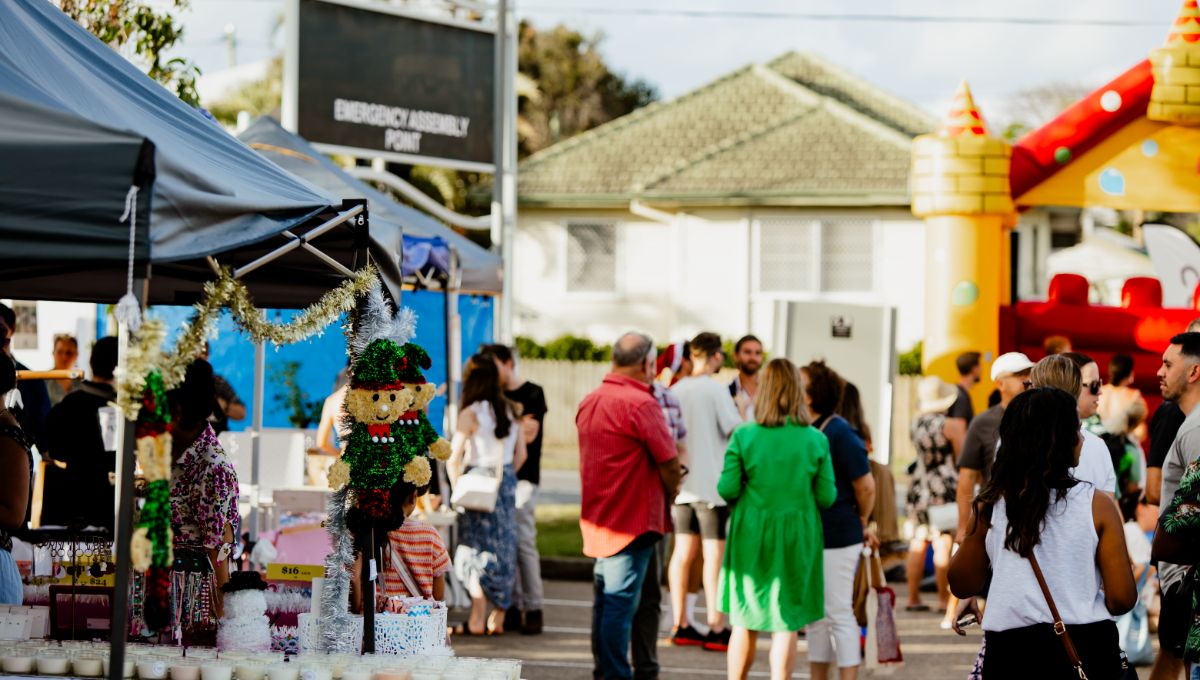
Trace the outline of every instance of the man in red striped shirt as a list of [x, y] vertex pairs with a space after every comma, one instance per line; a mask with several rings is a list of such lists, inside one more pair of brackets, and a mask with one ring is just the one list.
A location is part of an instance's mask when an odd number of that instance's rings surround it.
[[655, 544], [672, 528], [669, 509], [684, 473], [664, 416], [650, 389], [654, 377], [656, 353], [652, 340], [642, 333], [626, 333], [613, 345], [613, 367], [599, 388], [582, 400], [576, 418], [579, 440], [582, 490], [581, 527], [585, 555], [596, 558], [592, 642], [596, 677], [606, 680], [635, 678], [627, 656], [632, 639], [637, 678], [657, 677], [658, 667], [655, 646], [661, 598], [660, 575]]

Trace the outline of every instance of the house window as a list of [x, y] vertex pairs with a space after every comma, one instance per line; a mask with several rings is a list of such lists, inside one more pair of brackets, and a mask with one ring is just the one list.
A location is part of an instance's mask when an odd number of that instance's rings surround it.
[[566, 291], [571, 292], [614, 292], [616, 288], [616, 225], [612, 223], [579, 222], [567, 224]]
[[759, 290], [763, 292], [776, 293], [814, 292], [813, 272], [813, 261], [815, 229], [817, 223], [811, 221], [782, 218], [768, 218], [760, 221], [759, 262]]
[[867, 219], [833, 219], [820, 221], [781, 217], [759, 219], [758, 266], [758, 291], [765, 293], [799, 293], [810, 294], [872, 292], [875, 288], [875, 222]]
[[821, 292], [868, 292], [874, 290], [874, 252], [875, 230], [873, 221], [860, 219], [822, 221], [821, 226]]

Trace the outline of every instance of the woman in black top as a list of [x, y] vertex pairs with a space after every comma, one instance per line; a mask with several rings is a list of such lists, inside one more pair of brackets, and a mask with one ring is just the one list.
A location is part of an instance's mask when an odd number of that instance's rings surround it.
[[[10, 532], [24, 527], [29, 518], [33, 463], [30, 443], [14, 416], [7, 408], [0, 405], [0, 605], [21, 605], [23, 598], [21, 578], [11, 554], [12, 544]], [[5, 352], [0, 352], [0, 396], [6, 395], [17, 387], [15, 363]]]

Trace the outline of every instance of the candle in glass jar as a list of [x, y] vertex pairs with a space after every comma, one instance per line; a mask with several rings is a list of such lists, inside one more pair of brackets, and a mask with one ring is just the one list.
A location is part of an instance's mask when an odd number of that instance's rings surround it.
[[209, 660], [204, 660], [200, 670], [201, 680], [231, 680], [233, 672], [233, 665], [219, 661]]

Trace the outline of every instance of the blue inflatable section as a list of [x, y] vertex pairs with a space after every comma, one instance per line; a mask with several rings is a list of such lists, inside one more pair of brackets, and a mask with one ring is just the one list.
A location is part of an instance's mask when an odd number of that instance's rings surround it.
[[[270, 428], [294, 428], [289, 418], [291, 410], [286, 403], [289, 390], [285, 383], [285, 371], [294, 365], [296, 382], [304, 401], [316, 403], [319, 415], [319, 406], [332, 390], [338, 373], [346, 366], [345, 341], [340, 323], [329, 328], [322, 334], [307, 341], [277, 349], [267, 345], [264, 426]], [[251, 426], [254, 377], [254, 345], [236, 327], [226, 310], [218, 322], [218, 336], [210, 341], [210, 360], [216, 373], [227, 380], [247, 407], [247, 419], [230, 423], [230, 430], [245, 430]], [[440, 292], [406, 291], [401, 304], [414, 310], [418, 316], [415, 342], [423, 346], [432, 358], [433, 366], [425, 375], [430, 382], [441, 385], [446, 381], [446, 358], [445, 297]], [[493, 297], [460, 295], [458, 307], [461, 318], [462, 355], [465, 361], [480, 345], [493, 342]], [[168, 346], [192, 313], [191, 307], [154, 306], [147, 315], [165, 320], [168, 330]], [[445, 396], [439, 396], [429, 406], [429, 420], [441, 434], [444, 428]], [[267, 310], [267, 317], [275, 322], [287, 322], [299, 313], [295, 310]], [[115, 334], [103, 306], [98, 311], [100, 336]], [[308, 427], [315, 430], [317, 423], [315, 419]]]

